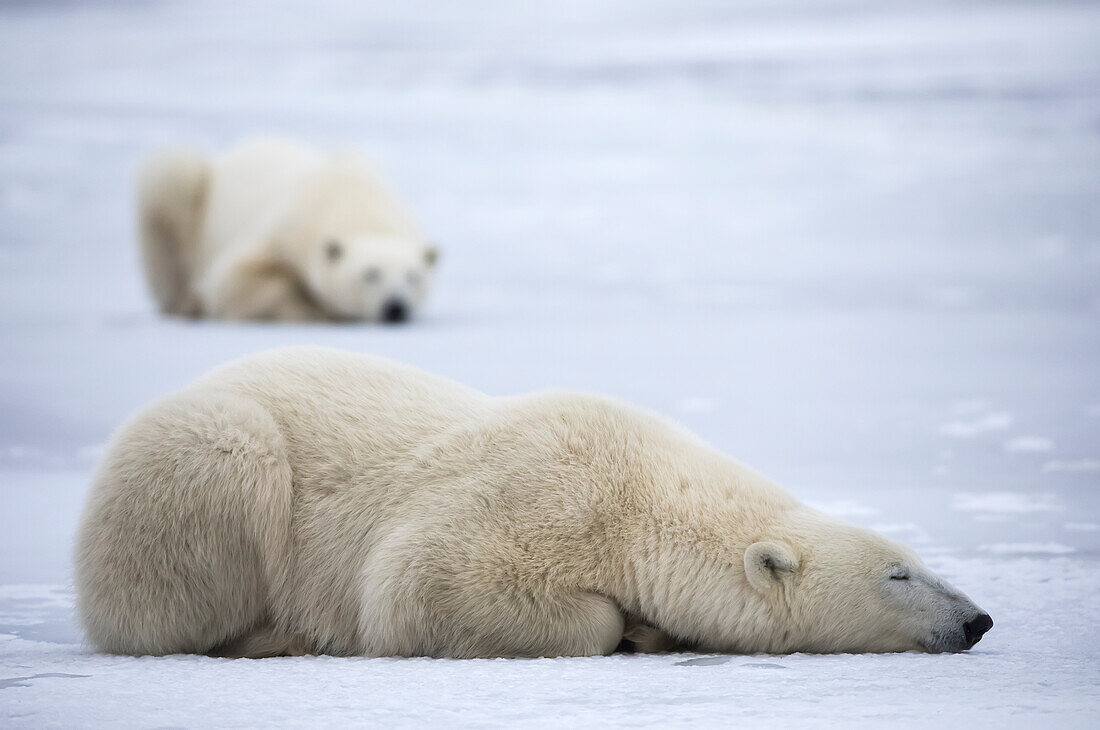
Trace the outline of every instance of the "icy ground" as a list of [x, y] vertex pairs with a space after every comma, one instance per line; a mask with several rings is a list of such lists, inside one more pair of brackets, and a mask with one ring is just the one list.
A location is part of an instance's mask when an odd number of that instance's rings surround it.
[[[1095, 727], [1100, 706], [1100, 5], [1074, 2], [900, 2], [608, 3], [308, 3], [306, 12], [272, 4], [207, 2], [15, 3], [0, 5], [0, 726], [175, 727], [296, 725], [470, 726], [902, 724], [977, 727]], [[253, 660], [101, 657], [87, 652], [72, 618], [69, 544], [96, 453], [125, 414], [226, 359], [273, 345], [310, 342], [387, 355], [499, 394], [562, 386], [610, 393], [669, 415], [815, 504], [910, 544], [993, 615], [997, 626], [971, 653], [947, 656], [669, 656], [474, 662], [316, 658]], [[438, 286], [425, 317], [408, 326], [245, 326], [165, 321], [154, 315], [140, 279], [131, 226], [131, 177], [139, 157], [160, 144], [187, 141], [213, 150], [255, 130], [358, 146], [379, 160], [444, 249]]]

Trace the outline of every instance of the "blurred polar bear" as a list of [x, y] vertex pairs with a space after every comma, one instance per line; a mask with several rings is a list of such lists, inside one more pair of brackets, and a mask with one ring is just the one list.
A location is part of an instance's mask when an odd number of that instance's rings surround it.
[[173, 315], [249, 320], [360, 320], [398, 322], [409, 318], [421, 304], [430, 285], [437, 253], [424, 239], [410, 215], [363, 160], [349, 152], [321, 152], [274, 138], [247, 141], [210, 160], [195, 152], [181, 149], [161, 151], [145, 163], [138, 180], [139, 235], [147, 279], [161, 311]]
[[588, 395], [555, 392], [497, 398], [383, 359], [311, 347], [275, 350], [232, 362], [146, 409], [114, 437], [92, 486], [76, 545], [77, 606], [89, 641], [100, 650], [127, 654], [208, 653], [237, 656], [313, 653], [455, 657], [592, 655], [613, 652], [625, 637], [644, 652], [685, 645], [714, 652], [817, 652], [960, 651], [971, 648], [993, 624], [989, 616], [901, 545], [813, 510], [741, 464], [716, 453], [682, 430], [628, 406]]

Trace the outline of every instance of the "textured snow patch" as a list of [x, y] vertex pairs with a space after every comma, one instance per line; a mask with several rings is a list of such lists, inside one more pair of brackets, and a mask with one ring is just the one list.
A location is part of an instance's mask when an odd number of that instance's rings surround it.
[[957, 420], [942, 424], [939, 428], [939, 433], [945, 436], [963, 438], [968, 438], [994, 431], [1008, 429], [1013, 424], [1013, 418], [1010, 413], [1002, 411], [986, 414], [976, 418], [964, 420]]
[[908, 543], [925, 545], [933, 541], [929, 533], [921, 526], [911, 523], [906, 523], [902, 524], [881, 524], [873, 525], [871, 529], [882, 533], [894, 539]]
[[39, 459], [44, 456], [44, 451], [40, 448], [18, 444], [12, 444], [0, 447], [0, 460], [5, 461], [18, 461], [34, 459]]
[[957, 401], [952, 406], [952, 411], [957, 416], [970, 416], [982, 413], [990, 409], [990, 403], [987, 399], [973, 398]]
[[878, 514], [879, 510], [875, 508], [861, 503], [854, 500], [834, 500], [832, 501], [809, 501], [807, 504], [811, 507], [825, 513], [838, 517], [861, 517], [872, 516]]
[[676, 404], [676, 408], [679, 412], [688, 414], [707, 413], [715, 411], [717, 406], [714, 400], [703, 397], [688, 397], [677, 400]]
[[1010, 452], [1048, 452], [1052, 450], [1054, 444], [1052, 440], [1044, 437], [1025, 436], [1012, 439], [1008, 441], [1004, 444], [1004, 450]]
[[1096, 472], [1100, 472], [1100, 460], [1096, 459], [1077, 459], [1075, 460], [1055, 460], [1049, 461], [1043, 465], [1043, 472], [1049, 472], [1086, 473]]
[[1062, 508], [1051, 495], [1029, 495], [1020, 493], [1002, 492], [989, 492], [987, 493], [960, 493], [955, 495], [952, 502], [952, 508], [959, 511], [972, 512], [982, 512], [1000, 514], [1020, 514], [1038, 512], [1058, 511]]
[[1026, 542], [1024, 543], [996, 543], [980, 546], [979, 550], [997, 555], [1037, 555], [1041, 554], [1054, 555], [1064, 555], [1076, 552], [1075, 548], [1060, 543], [1050, 542]]
[[1071, 522], [1065, 524], [1065, 530], [1073, 532], [1095, 532], [1100, 531], [1100, 524], [1089, 522]]
[[238, 660], [183, 656], [133, 658], [92, 654], [75, 645], [30, 641], [0, 635], [0, 680], [12, 682], [0, 697], [0, 725], [7, 727], [181, 727], [334, 726], [385, 725], [389, 727], [721, 727], [740, 724], [756, 727], [927, 726], [931, 714], [950, 717], [952, 727], [1092, 726], [1100, 679], [1090, 622], [1098, 607], [1100, 576], [1094, 564], [1048, 551], [1024, 554], [988, 552], [984, 558], [930, 557], [928, 564], [964, 590], [995, 618], [996, 626], [972, 651], [961, 654], [821, 655], [757, 656], [677, 654], [522, 660], [451, 660], [314, 657]]
[[958, 286], [936, 286], [924, 290], [924, 295], [930, 303], [947, 308], [965, 307], [975, 304], [978, 299], [978, 292], [974, 287]]
[[42, 603], [47, 603], [62, 606], [70, 606], [73, 593], [68, 586], [39, 584], [7, 584], [0, 586], [0, 601], [18, 601]]

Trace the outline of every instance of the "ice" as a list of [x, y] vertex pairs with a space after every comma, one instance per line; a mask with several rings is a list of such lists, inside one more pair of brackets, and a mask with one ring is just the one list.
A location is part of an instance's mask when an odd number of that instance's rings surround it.
[[978, 550], [999, 555], [1034, 554], [1064, 555], [1075, 552], [1075, 548], [1063, 544], [1051, 542], [1043, 543], [998, 543], [980, 546]]
[[[0, 4], [0, 724], [10, 727], [341, 725], [436, 726], [906, 725], [1092, 727], [1100, 704], [1100, 179], [1100, 6], [1082, 2], [795, 0], [508, 3], [236, 2]], [[995, 628], [965, 655], [731, 657], [683, 655], [470, 662], [304, 658], [255, 661], [97, 656], [86, 649], [73, 619], [70, 542], [94, 464], [113, 430], [135, 409], [231, 357], [290, 343], [317, 343], [394, 357], [497, 395], [560, 387], [607, 393], [675, 419], [718, 448], [774, 478], [808, 503], [908, 544], [994, 616]], [[424, 317], [406, 327], [246, 325], [162, 320], [144, 291], [133, 239], [132, 176], [139, 159], [160, 144], [187, 143], [212, 151], [255, 131], [362, 149], [378, 161], [443, 250], [438, 282]]]
[[942, 435], [963, 438], [968, 438], [989, 432], [1007, 429], [1013, 424], [1013, 418], [1011, 414], [1006, 412], [994, 412], [966, 421], [953, 421], [942, 425], [939, 430]]
[[1085, 522], [1071, 522], [1065, 524], [1065, 530], [1072, 531], [1091, 532], [1100, 531], [1100, 527], [1097, 523]]
[[1055, 511], [1064, 509], [1057, 499], [1050, 495], [1032, 495], [1004, 492], [993, 492], [989, 493], [957, 493], [952, 500], [952, 508], [961, 511], [985, 513], [1009, 513], [1016, 514]]
[[1042, 468], [1044, 472], [1058, 472], [1085, 473], [1100, 472], [1100, 459], [1077, 459], [1075, 460], [1052, 460], [1044, 463]]
[[1050, 452], [1054, 447], [1053, 442], [1049, 439], [1044, 437], [1028, 436], [1021, 436], [1005, 442], [1004, 449], [1011, 452]]

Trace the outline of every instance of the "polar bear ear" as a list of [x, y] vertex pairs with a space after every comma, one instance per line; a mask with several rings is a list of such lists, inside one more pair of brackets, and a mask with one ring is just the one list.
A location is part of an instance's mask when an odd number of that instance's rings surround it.
[[438, 261], [439, 255], [439, 249], [434, 245], [429, 245], [424, 252], [424, 261], [427, 266], [434, 267]]
[[760, 592], [770, 593], [785, 579], [796, 571], [799, 563], [791, 548], [783, 543], [767, 541], [762, 541], [751, 544], [744, 554], [744, 564], [747, 578], [752, 586]]

